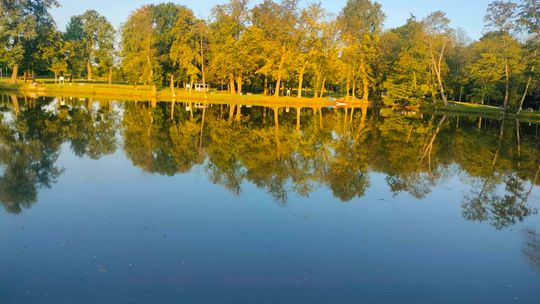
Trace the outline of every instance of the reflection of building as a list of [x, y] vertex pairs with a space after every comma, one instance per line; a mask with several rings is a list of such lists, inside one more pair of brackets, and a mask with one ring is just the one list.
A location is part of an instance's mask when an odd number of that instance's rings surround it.
[[197, 92], [205, 92], [205, 93], [209, 92], [209, 86], [210, 85], [206, 84], [196, 83], [198, 84], [194, 84], [194, 90]]

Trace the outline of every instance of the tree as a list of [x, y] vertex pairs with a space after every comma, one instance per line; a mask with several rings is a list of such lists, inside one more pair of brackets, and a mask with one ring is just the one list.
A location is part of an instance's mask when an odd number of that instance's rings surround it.
[[283, 87], [283, 81], [293, 69], [292, 62], [297, 58], [295, 58], [299, 37], [297, 33], [298, 19], [298, 0], [284, 0], [280, 3], [276, 3], [271, 0], [265, 0], [264, 2], [256, 6], [252, 10], [252, 23], [261, 30], [264, 38], [264, 43], [263, 47], [266, 55], [266, 59], [263, 67], [259, 70], [275, 79], [275, 97], [279, 96]]
[[442, 11], [437, 11], [427, 16], [423, 21], [425, 25], [427, 33], [427, 39], [429, 48], [429, 52], [431, 60], [431, 67], [435, 75], [439, 87], [440, 95], [445, 105], [448, 106], [448, 100], [445, 91], [443, 69], [445, 62], [445, 52], [450, 41], [451, 33], [449, 26], [450, 21]]
[[75, 75], [80, 76], [86, 67], [86, 59], [84, 51], [85, 48], [83, 39], [84, 35], [83, 23], [80, 16], [72, 16], [67, 26], [65, 33], [62, 35], [68, 49], [69, 48], [67, 64], [68, 62], [68, 68], [71, 72], [71, 81]]
[[315, 49], [312, 55], [312, 68], [315, 75], [313, 82], [314, 98], [322, 98], [324, 95], [327, 83], [337, 83], [340, 79], [339, 72], [347, 69], [343, 68], [343, 62], [339, 61], [339, 52], [340, 54], [338, 31], [337, 26], [335, 22], [327, 22], [322, 26], [322, 30], [319, 39], [316, 40], [315, 45]]
[[47, 38], [48, 44], [40, 46], [41, 50], [42, 59], [47, 63], [48, 69], [54, 73], [55, 77], [55, 84], [58, 76], [68, 71], [68, 67], [69, 54], [73, 51], [69, 42], [64, 41], [60, 32], [55, 30], [49, 32]]
[[[348, 0], [346, 4], [338, 18], [339, 26], [341, 30], [342, 40], [345, 45], [344, 55], [344, 59], [349, 68], [352, 73], [353, 85], [356, 84], [357, 73], [361, 79], [362, 87], [362, 99], [366, 102], [369, 98], [369, 92], [373, 69], [371, 65], [376, 57], [382, 27], [385, 17], [380, 4], [369, 0]], [[353, 88], [353, 98], [355, 93]]]
[[[317, 50], [317, 47], [321, 45], [321, 39], [327, 38], [329, 37], [323, 37], [323, 32], [329, 24], [325, 23], [325, 19], [329, 16], [326, 10], [322, 7], [320, 3], [315, 3], [302, 10], [297, 33], [299, 36], [297, 53], [295, 62], [295, 68], [298, 75], [298, 98], [302, 97], [303, 88], [305, 76], [309, 69], [310, 65], [313, 65], [313, 59]], [[328, 43], [336, 43], [334, 39]]]
[[504, 107], [506, 110], [509, 104], [510, 84], [510, 75], [512, 66], [510, 61], [515, 53], [515, 49], [513, 49], [511, 44], [512, 34], [515, 29], [517, 4], [509, 1], [496, 1], [490, 4], [489, 4], [486, 15], [484, 19], [486, 26], [486, 28], [500, 34], [502, 39], [502, 49], [500, 50], [504, 55], [505, 86]]
[[246, 24], [248, 17], [248, 13], [247, 0], [231, 0], [229, 3], [215, 6], [212, 11], [213, 21], [210, 25], [211, 34], [210, 39], [212, 58], [210, 65], [213, 73], [217, 78], [228, 81], [230, 93], [236, 94], [235, 81], [238, 86], [238, 93], [242, 94], [242, 84], [243, 78], [242, 67], [242, 63], [238, 57], [239, 49], [239, 44], [246, 29]]
[[424, 38], [426, 34], [424, 23], [417, 21], [416, 17], [411, 16], [405, 25], [392, 31], [397, 35], [396, 57], [391, 59], [389, 71], [384, 86], [389, 99], [395, 102], [415, 105], [421, 103], [432, 91], [431, 67], [432, 63], [429, 50], [429, 46], [426, 42]]
[[121, 52], [123, 69], [130, 82], [135, 84], [139, 83], [150, 84], [155, 84], [155, 78], [154, 76], [159, 68], [156, 56], [156, 50], [154, 46], [156, 39], [154, 32], [154, 27], [152, 7], [147, 5], [140, 8], [130, 15], [127, 21], [122, 28], [122, 48]]
[[124, 71], [132, 83], [140, 83], [156, 85], [165, 83], [167, 76], [174, 74], [174, 66], [175, 64], [171, 58], [171, 49], [175, 40], [174, 29], [181, 15], [185, 12], [186, 8], [172, 3], [155, 5], [148, 5], [144, 6], [132, 13], [122, 28], [122, 49], [121, 54]]
[[156, 71], [157, 83], [165, 84], [168, 75], [174, 74], [174, 64], [170, 57], [170, 53], [174, 40], [175, 42], [174, 28], [180, 18], [183, 18], [186, 14], [186, 7], [169, 2], [151, 6], [153, 25], [154, 46], [157, 63], [159, 67]]
[[518, 20], [521, 27], [529, 36], [528, 47], [529, 53], [528, 60], [528, 78], [524, 92], [520, 102], [518, 112], [521, 112], [526, 98], [532, 85], [537, 85], [537, 80], [534, 84], [532, 79], [538, 79], [539, 77], [538, 73], [540, 61], [538, 56], [540, 45], [540, 2], [537, 0], [522, 0], [522, 2], [519, 6]]
[[510, 92], [510, 81], [512, 77], [516, 77], [522, 72], [522, 65], [521, 61], [522, 55], [522, 51], [521, 46], [517, 40], [505, 33], [488, 33], [478, 42], [473, 45], [477, 56], [470, 67], [470, 73], [471, 77], [477, 84], [476, 90], [481, 96], [482, 103], [491, 94], [497, 94], [496, 86], [498, 82], [504, 79], [505, 94], [503, 98], [504, 106], [507, 109]]
[[[184, 7], [182, 7], [179, 12], [178, 19], [172, 31], [174, 38], [170, 51], [170, 57], [177, 74], [184, 82], [190, 82], [190, 92], [196, 79], [197, 80], [202, 71], [199, 65], [201, 62], [201, 56], [199, 36], [196, 25], [198, 21], [196, 19], [192, 11]], [[174, 87], [174, 75], [171, 74], [171, 86]]]
[[94, 10], [89, 10], [81, 15], [72, 17], [67, 28], [66, 37], [71, 41], [77, 41], [77, 47], [74, 51], [80, 53], [85, 62], [87, 71], [87, 77], [90, 82], [92, 79], [92, 72], [93, 66], [104, 66], [110, 71], [112, 68], [112, 60], [114, 52], [114, 48], [115, 32], [113, 27], [107, 19]]
[[48, 10], [60, 4], [55, 0], [1, 0], [0, 5], [0, 40], [3, 44], [1, 53], [4, 53], [8, 63], [12, 68], [11, 84], [16, 84], [18, 73], [20, 67], [27, 68], [32, 64], [32, 59], [40, 58], [38, 51], [39, 44], [42, 40], [39, 34], [42, 34], [42, 28], [55, 25]]

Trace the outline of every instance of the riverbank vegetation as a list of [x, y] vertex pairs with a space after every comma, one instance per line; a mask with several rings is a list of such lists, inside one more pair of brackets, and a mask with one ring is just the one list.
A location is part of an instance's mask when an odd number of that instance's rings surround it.
[[198, 90], [206, 90], [206, 86], [235, 95], [258, 93], [269, 96], [321, 98], [333, 95], [347, 100], [356, 99], [396, 105], [414, 106], [441, 103], [446, 106], [454, 101], [500, 107], [505, 110], [519, 111], [540, 108], [539, 64], [540, 28], [540, 5], [538, 0], [496, 1], [490, 4], [485, 14], [485, 35], [473, 42], [461, 28], [450, 28], [450, 21], [444, 12], [437, 11], [425, 16], [411, 16], [403, 26], [389, 29], [384, 28], [385, 15], [380, 4], [369, 0], [349, 0], [337, 16], [332, 15], [320, 4], [303, 4], [296, 0], [267, 0], [252, 6], [246, 0], [231, 0], [227, 3], [215, 6], [208, 20], [199, 19], [188, 7], [171, 3], [143, 6], [133, 12], [119, 29], [115, 29], [105, 17], [92, 10], [72, 17], [65, 30], [58, 29], [48, 10], [59, 4], [56, 0], [24, 1], [1, 1], [0, 29], [0, 63], [11, 76], [9, 89], [17, 82], [26, 82], [47, 74], [53, 74], [56, 85], [85, 82], [109, 85], [123, 83], [125, 87], [115, 89], [133, 92], [148, 87], [152, 95], [168, 89], [170, 96]]

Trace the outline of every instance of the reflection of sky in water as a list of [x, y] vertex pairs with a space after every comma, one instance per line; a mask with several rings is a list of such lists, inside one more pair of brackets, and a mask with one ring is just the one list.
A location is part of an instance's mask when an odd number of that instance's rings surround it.
[[[56, 167], [67, 169], [50, 189], [40, 189], [37, 203], [17, 216], [0, 211], [0, 242], [2, 249], [0, 264], [0, 302], [11, 303], [141, 302], [232, 303], [535, 303], [540, 296], [540, 273], [524, 252], [524, 244], [535, 237], [524, 238], [524, 229], [540, 229], [538, 215], [528, 216], [524, 221], [506, 229], [497, 230], [487, 222], [466, 221], [462, 214], [462, 197], [474, 187], [457, 165], [451, 165], [448, 175], [435, 183], [424, 199], [418, 199], [403, 191], [395, 195], [390, 191], [386, 174], [369, 171], [369, 187], [364, 196], [345, 203], [338, 200], [327, 186], [319, 185], [307, 198], [290, 191], [286, 205], [277, 202], [267, 192], [246, 181], [242, 182], [242, 192], [238, 196], [209, 181], [205, 164], [193, 167], [189, 172], [169, 177], [147, 173], [135, 166], [122, 149], [96, 160], [74, 156], [69, 143], [63, 143]], [[539, 208], [539, 190], [536, 186], [530, 198], [530, 204]]]

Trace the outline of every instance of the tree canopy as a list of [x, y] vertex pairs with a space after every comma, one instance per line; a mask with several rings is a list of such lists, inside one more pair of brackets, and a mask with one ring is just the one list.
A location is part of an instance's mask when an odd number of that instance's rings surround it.
[[116, 78], [137, 85], [168, 86], [192, 89], [196, 83], [203, 83], [232, 94], [261, 93], [268, 95], [324, 98], [335, 97], [409, 106], [425, 103], [464, 101], [520, 109], [538, 107], [540, 93], [539, 78], [540, 17], [538, 0], [495, 1], [486, 7], [484, 36], [473, 42], [462, 29], [450, 27], [451, 21], [443, 11], [436, 11], [420, 17], [411, 16], [404, 25], [394, 28], [384, 28], [385, 15], [381, 4], [372, 0], [348, 0], [337, 16], [331, 15], [320, 3], [309, 4], [294, 0], [265, 0], [256, 4], [243, 0], [230, 0], [213, 8], [208, 19], [201, 19], [188, 7], [172, 3], [145, 5], [132, 12], [118, 31], [120, 40], [116, 42], [116, 32], [106, 18], [92, 10], [72, 17], [65, 31], [57, 29], [49, 11], [58, 2], [51, 0], [27, 1], [1, 1], [0, 63], [10, 67], [13, 83], [22, 72], [26, 80], [38, 73], [70, 74], [71, 78], [84, 76], [87, 80]]

